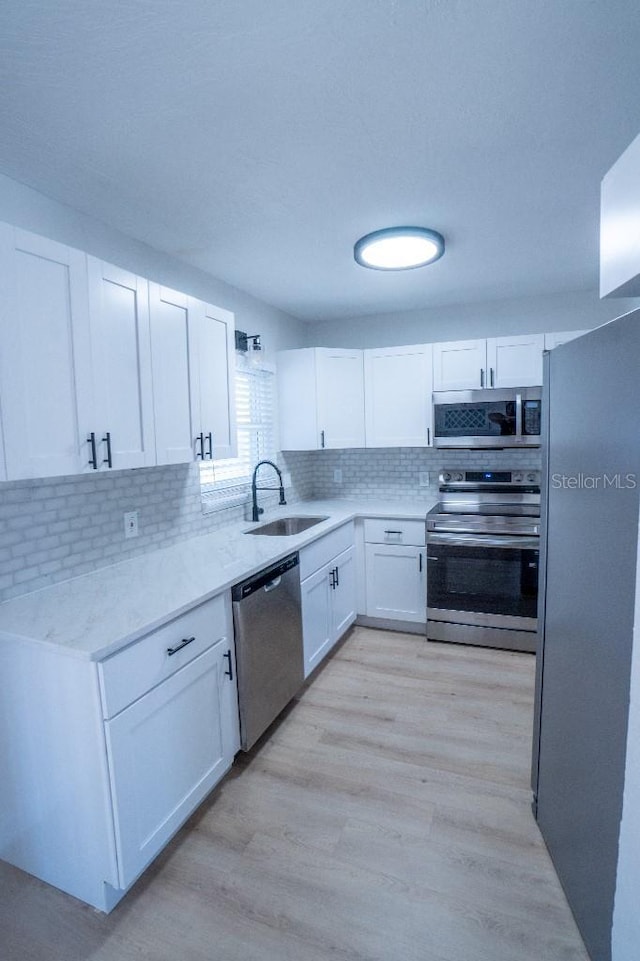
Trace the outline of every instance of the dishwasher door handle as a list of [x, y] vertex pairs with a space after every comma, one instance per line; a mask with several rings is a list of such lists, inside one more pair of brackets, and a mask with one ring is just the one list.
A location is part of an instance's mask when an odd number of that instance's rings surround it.
[[265, 593], [267, 593], [277, 588], [281, 584], [282, 578], [281, 576], [276, 577], [276, 578], [264, 585], [264, 589]]

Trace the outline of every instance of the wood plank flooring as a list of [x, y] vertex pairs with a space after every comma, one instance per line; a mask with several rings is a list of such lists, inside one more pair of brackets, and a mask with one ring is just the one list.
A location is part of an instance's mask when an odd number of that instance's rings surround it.
[[106, 916], [0, 862], [0, 957], [9, 961], [328, 961], [589, 961], [530, 810], [529, 770], [535, 660], [529, 655], [427, 643], [417, 636], [356, 628], [250, 755], [241, 755], [228, 776], [111, 915]]

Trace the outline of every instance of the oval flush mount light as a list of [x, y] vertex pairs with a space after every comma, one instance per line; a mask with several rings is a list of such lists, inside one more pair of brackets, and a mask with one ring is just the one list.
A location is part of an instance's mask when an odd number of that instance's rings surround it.
[[444, 236], [431, 229], [419, 227], [392, 227], [375, 231], [360, 238], [354, 246], [354, 257], [357, 263], [365, 267], [380, 270], [402, 270], [420, 267], [434, 262], [443, 255], [445, 246]]

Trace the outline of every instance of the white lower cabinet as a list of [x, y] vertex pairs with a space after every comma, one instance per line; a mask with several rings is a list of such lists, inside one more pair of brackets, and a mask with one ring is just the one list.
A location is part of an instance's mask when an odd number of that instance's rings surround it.
[[65, 650], [6, 639], [0, 645], [0, 675], [4, 680], [0, 725], [0, 858], [103, 911], [111, 911], [134, 881], [230, 767], [239, 748], [239, 726], [230, 597], [228, 593], [206, 601], [99, 662], [70, 655]]
[[355, 549], [353, 545], [353, 523], [349, 523], [320, 539], [301, 552], [301, 586], [304, 656], [304, 672], [306, 678], [325, 657], [356, 618]]
[[425, 549], [413, 546], [400, 546], [380, 544], [366, 544], [366, 616], [384, 619], [426, 623]]
[[120, 888], [127, 888], [154, 857], [229, 768], [239, 747], [238, 713], [233, 640], [228, 595], [221, 595], [191, 610], [104, 661], [99, 668]]
[[365, 612], [367, 617], [388, 621], [422, 624], [426, 624], [426, 581], [425, 526], [423, 521], [391, 519], [365, 519], [364, 526], [365, 554]]
[[330, 650], [332, 637], [331, 624], [331, 607], [329, 569], [329, 564], [301, 582], [301, 593], [304, 651], [304, 674], [306, 678]]
[[234, 735], [232, 686], [228, 676], [228, 642], [226, 637], [106, 723], [105, 727], [114, 816], [117, 858], [120, 886], [126, 889], [155, 856], [231, 765], [238, 746]]

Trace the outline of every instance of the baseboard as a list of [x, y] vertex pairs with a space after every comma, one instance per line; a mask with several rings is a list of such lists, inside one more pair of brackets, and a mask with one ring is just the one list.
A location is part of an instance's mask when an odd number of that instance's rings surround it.
[[376, 618], [359, 614], [356, 619], [355, 624], [359, 626], [390, 630], [405, 633], [411, 633], [426, 636], [426, 623], [422, 623], [381, 618]]

